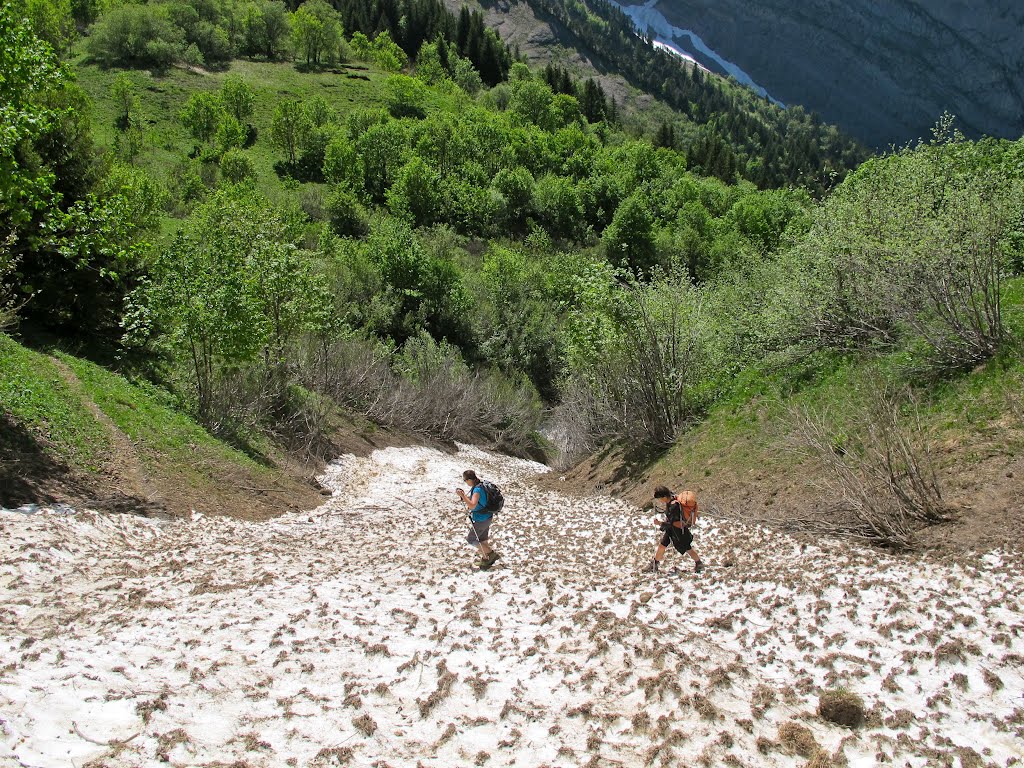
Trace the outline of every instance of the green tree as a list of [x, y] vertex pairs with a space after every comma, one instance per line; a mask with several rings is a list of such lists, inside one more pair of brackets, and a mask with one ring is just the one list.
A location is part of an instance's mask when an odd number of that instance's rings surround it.
[[548, 109], [549, 115], [544, 124], [552, 130], [558, 130], [583, 121], [583, 117], [578, 100], [573, 96], [565, 94], [554, 94]]
[[371, 48], [373, 60], [384, 70], [390, 72], [398, 72], [408, 64], [408, 60], [404, 52], [398, 44], [394, 42], [387, 31], [382, 31], [374, 38]]
[[353, 53], [357, 58], [363, 61], [370, 61], [373, 57], [373, 48], [371, 42], [363, 32], [359, 31], [355, 31], [352, 35], [350, 42], [350, 46]]
[[187, 128], [195, 140], [203, 144], [209, 143], [213, 139], [224, 116], [224, 109], [218, 97], [213, 94], [205, 92], [198, 92], [192, 94], [179, 116], [183, 126]]
[[276, 107], [272, 121], [271, 132], [273, 144], [287, 154], [289, 167], [295, 167], [303, 135], [309, 130], [309, 123], [307, 115], [300, 101], [281, 101]]
[[339, 131], [333, 134], [325, 149], [323, 172], [326, 182], [347, 186], [350, 190], [361, 190], [363, 185], [363, 177], [361, 161], [354, 145], [344, 133]]
[[222, 374], [232, 367], [257, 361], [262, 354], [276, 366], [287, 341], [306, 328], [314, 330], [326, 313], [327, 300], [322, 283], [303, 254], [297, 250], [288, 235], [296, 230], [254, 191], [236, 188], [219, 192], [199, 207], [170, 246], [157, 254], [151, 283], [139, 297], [139, 305], [150, 312], [189, 372], [198, 415], [207, 423], [215, 423], [215, 395]]
[[246, 128], [232, 115], [226, 113], [218, 125], [215, 136], [215, 143], [218, 153], [222, 155], [232, 149], [240, 149], [245, 145], [246, 137]]
[[804, 190], [769, 190], [749, 194], [737, 201], [728, 212], [728, 218], [742, 235], [752, 242], [761, 253], [769, 253], [775, 250], [782, 244], [784, 235], [788, 232], [793, 242], [808, 231], [811, 221], [811, 200]]
[[349, 187], [339, 184], [333, 188], [325, 203], [325, 209], [332, 229], [337, 236], [359, 238], [364, 237], [369, 231], [369, 218], [365, 209], [357, 197]]
[[513, 89], [509, 107], [509, 111], [522, 122], [529, 123], [545, 128], [550, 127], [551, 119], [551, 106], [553, 99], [553, 94], [548, 84], [535, 80], [522, 80], [513, 83]]
[[103, 15], [92, 28], [87, 44], [88, 52], [103, 66], [145, 67], [150, 66], [163, 70], [183, 57], [186, 46], [184, 32], [170, 21], [166, 5], [139, 5], [129, 4], [112, 8]]
[[283, 58], [291, 32], [288, 14], [284, 3], [277, 0], [258, 0], [247, 5], [242, 23], [243, 31], [243, 51], [250, 56], [261, 55], [271, 61]]
[[473, 288], [474, 295], [482, 298], [474, 327], [480, 339], [480, 350], [488, 361], [498, 366], [510, 376], [523, 371], [545, 399], [552, 401], [556, 396], [556, 382], [561, 366], [560, 321], [545, 288], [546, 276], [521, 251], [493, 246], [485, 256], [478, 277], [478, 287]]
[[507, 168], [498, 171], [491, 184], [500, 194], [504, 203], [504, 212], [507, 223], [522, 225], [530, 211], [531, 202], [533, 197], [534, 179], [526, 168], [519, 166], [511, 169]]
[[356, 145], [363, 165], [365, 189], [370, 199], [377, 203], [385, 203], [387, 191], [394, 182], [398, 172], [406, 162], [407, 146], [405, 130], [399, 121], [391, 120], [373, 125], [357, 140]]
[[126, 73], [119, 73], [110, 89], [110, 95], [116, 111], [115, 124], [118, 129], [122, 131], [127, 129], [133, 117], [141, 111], [141, 102], [133, 81]]
[[470, 301], [457, 266], [447, 258], [432, 256], [426, 252], [406, 223], [393, 219], [382, 221], [370, 236], [366, 246], [374, 257], [387, 287], [387, 292], [394, 300], [394, 312], [385, 328], [376, 329], [400, 343], [417, 334], [420, 329], [425, 329], [435, 338], [457, 342], [468, 334], [465, 317]]
[[[449, 79], [449, 74], [441, 59], [437, 42], [424, 41], [416, 57], [416, 65], [415, 69], [416, 77], [429, 85], [438, 85]], [[445, 45], [442, 39], [441, 45]]]
[[474, 96], [481, 92], [483, 86], [483, 82], [480, 74], [470, 61], [462, 57], [457, 56], [452, 59], [452, 79], [461, 89]]
[[602, 241], [607, 258], [612, 264], [630, 268], [639, 273], [649, 272], [657, 262], [656, 242], [653, 218], [642, 194], [634, 193], [625, 200], [616, 211], [611, 223], [602, 236]]
[[429, 95], [428, 90], [419, 79], [398, 74], [389, 76], [385, 81], [383, 90], [384, 94], [384, 100], [390, 114], [396, 118], [408, 117], [417, 118], [423, 118], [426, 114], [426, 105]]
[[537, 180], [534, 189], [532, 207], [552, 235], [558, 237], [573, 238], [582, 226], [583, 208], [577, 191], [571, 180], [564, 177], [549, 174]]
[[241, 124], [245, 125], [252, 115], [255, 104], [255, 94], [251, 87], [238, 75], [229, 75], [225, 80], [221, 88], [220, 101], [225, 111]]
[[87, 340], [96, 349], [117, 339], [124, 291], [137, 272], [139, 251], [145, 247], [141, 235], [151, 220], [136, 217], [143, 208], [133, 203], [141, 184], [102, 184], [102, 167], [96, 163], [89, 124], [87, 98], [60, 66], [51, 48], [32, 33], [29, 25], [9, 3], [0, 6], [0, 126], [0, 263], [18, 265], [17, 272], [9, 274], [8, 290], [16, 290], [20, 297], [33, 296], [22, 312], [39, 327]]
[[439, 187], [440, 176], [418, 156], [414, 156], [400, 171], [395, 183], [387, 192], [388, 206], [394, 214], [408, 218], [414, 227], [427, 226], [434, 223], [440, 217], [442, 199]]
[[25, 15], [29, 18], [34, 34], [51, 45], [56, 52], [66, 55], [77, 36], [77, 32], [72, 12], [72, 0], [15, 0], [15, 5], [22, 5]]
[[340, 14], [324, 0], [309, 0], [292, 13], [291, 24], [293, 44], [298, 54], [304, 57], [306, 64], [316, 65], [321, 63], [321, 59], [332, 60], [336, 57], [343, 31]]

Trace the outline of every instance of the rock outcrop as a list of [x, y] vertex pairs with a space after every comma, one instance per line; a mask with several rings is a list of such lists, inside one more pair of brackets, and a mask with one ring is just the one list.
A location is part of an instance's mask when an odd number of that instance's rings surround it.
[[984, 134], [1016, 139], [1024, 133], [1024, 5], [1017, 0], [892, 0], [881, 4], [872, 0], [758, 0], [659, 0], [655, 6], [672, 25], [695, 32], [714, 50], [743, 69], [774, 96], [789, 104], [801, 104], [878, 148], [925, 136], [944, 110], [957, 116], [959, 126], [970, 135]]

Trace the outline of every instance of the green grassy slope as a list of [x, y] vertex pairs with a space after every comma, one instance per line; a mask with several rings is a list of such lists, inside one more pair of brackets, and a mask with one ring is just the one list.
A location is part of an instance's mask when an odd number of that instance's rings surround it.
[[156, 506], [170, 513], [185, 513], [192, 509], [260, 517], [295, 508], [308, 508], [318, 503], [319, 495], [303, 478], [302, 470], [282, 461], [271, 445], [256, 446], [252, 456], [220, 441], [173, 407], [167, 395], [151, 385], [134, 383], [91, 362], [64, 354], [52, 356], [25, 348], [8, 336], [0, 333], [0, 413], [5, 423], [0, 445], [0, 505], [9, 506], [33, 501], [102, 502], [113, 494], [134, 499], [141, 506]]
[[7, 335], [0, 333], [0, 409], [11, 421], [41, 442], [45, 443], [55, 459], [91, 472], [98, 471], [105, 455], [110, 449], [110, 436], [77, 395], [74, 387], [66, 381], [52, 358], [21, 346]]
[[284, 156], [274, 148], [271, 139], [271, 126], [275, 107], [282, 100], [308, 101], [315, 96], [323, 98], [340, 117], [355, 109], [382, 106], [382, 84], [386, 75], [370, 67], [358, 65], [327, 70], [302, 72], [292, 63], [273, 63], [236, 60], [224, 71], [187, 70], [175, 67], [160, 76], [143, 70], [102, 69], [80, 54], [72, 61], [79, 84], [93, 101], [93, 131], [99, 145], [112, 146], [118, 133], [115, 124], [116, 109], [111, 96], [111, 88], [119, 75], [127, 76], [136, 88], [147, 129], [144, 149], [137, 162], [155, 178], [169, 181], [168, 172], [196, 143], [178, 119], [190, 96], [198, 92], [217, 93], [228, 76], [240, 76], [255, 93], [254, 112], [250, 120], [257, 132], [256, 142], [247, 150], [256, 167], [260, 186], [269, 197], [284, 189], [286, 183], [274, 173], [273, 164]]

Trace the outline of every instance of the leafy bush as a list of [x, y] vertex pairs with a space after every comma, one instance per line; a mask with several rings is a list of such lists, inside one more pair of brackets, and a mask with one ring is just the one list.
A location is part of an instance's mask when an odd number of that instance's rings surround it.
[[233, 184], [238, 184], [256, 179], [256, 171], [253, 161], [243, 150], [236, 148], [231, 148], [222, 155], [220, 162], [221, 173], [223, 178]]
[[902, 343], [921, 345], [926, 368], [940, 375], [972, 367], [996, 355], [1008, 340], [1002, 316], [1003, 283], [1019, 246], [1014, 248], [1009, 237], [1024, 215], [1022, 175], [1006, 145], [993, 142], [974, 144], [941, 132], [936, 141], [867, 162], [846, 180], [824, 204], [811, 231], [801, 246], [810, 267], [802, 312], [812, 330], [825, 344], [894, 347]]
[[93, 25], [87, 44], [88, 51], [102, 66], [145, 67], [149, 66], [163, 70], [182, 56], [186, 44], [184, 32], [172, 22], [164, 5], [143, 5], [127, 4], [112, 8]]

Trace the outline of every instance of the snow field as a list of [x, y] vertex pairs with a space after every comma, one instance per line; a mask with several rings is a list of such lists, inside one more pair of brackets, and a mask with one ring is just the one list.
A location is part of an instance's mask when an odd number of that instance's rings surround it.
[[[679, 575], [639, 576], [658, 536], [647, 512], [607, 497], [576, 498], [534, 488], [529, 480], [544, 467], [462, 446], [455, 456], [424, 448], [390, 449], [333, 463], [323, 479], [335, 494], [319, 509], [262, 523], [203, 517], [167, 522], [87, 512], [0, 513], [0, 766], [102, 766], [585, 766], [1024, 765], [1024, 573], [1018, 557], [998, 552], [948, 563], [888, 556], [837, 542], [806, 544], [764, 528], [710, 516], [701, 520], [694, 541], [709, 569], [695, 576], [692, 561], [671, 551], [666, 564], [681, 566]], [[476, 552], [465, 543], [466, 513], [454, 493], [467, 467], [500, 484], [508, 502], [491, 530], [502, 559], [486, 574], [470, 569]], [[867, 705], [867, 723], [856, 731], [828, 723], [816, 714], [819, 694], [838, 687], [857, 693]]]

